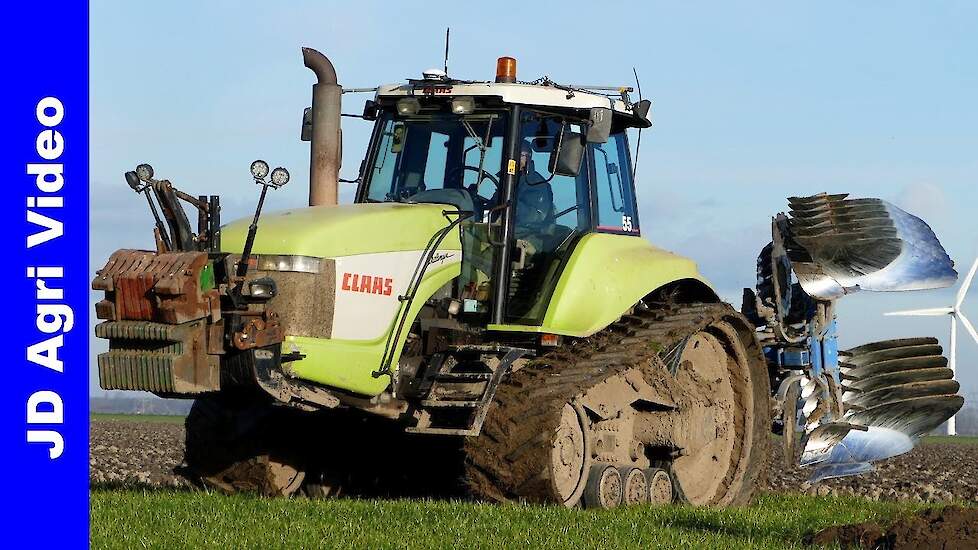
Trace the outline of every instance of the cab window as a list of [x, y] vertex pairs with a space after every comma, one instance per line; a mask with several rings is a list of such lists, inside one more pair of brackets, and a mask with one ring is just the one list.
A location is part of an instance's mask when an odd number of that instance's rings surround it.
[[627, 143], [624, 132], [612, 134], [606, 143], [591, 144], [590, 151], [594, 175], [594, 184], [596, 208], [595, 213], [595, 223], [597, 231], [633, 234], [640, 234]]
[[402, 117], [386, 112], [379, 121], [378, 141], [365, 176], [365, 192], [360, 196], [368, 202], [427, 202], [453, 204], [465, 211], [474, 211], [478, 220], [481, 212], [495, 196], [501, 161], [505, 128], [505, 113], [488, 111], [462, 116], [442, 112]]

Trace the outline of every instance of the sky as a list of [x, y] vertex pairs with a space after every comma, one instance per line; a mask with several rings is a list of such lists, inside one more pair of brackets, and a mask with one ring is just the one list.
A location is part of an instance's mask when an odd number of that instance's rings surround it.
[[[643, 236], [659, 246], [693, 258], [723, 297], [739, 308], [742, 287], [754, 285], [755, 256], [770, 239], [770, 217], [787, 208], [786, 197], [826, 192], [887, 199], [930, 223], [963, 275], [978, 253], [978, 32], [978, 4], [965, 2], [675, 3], [643, 2], [619, 11], [603, 4], [578, 2], [498, 2], [468, 7], [458, 2], [133, 2], [91, 1], [91, 270], [93, 274], [115, 248], [152, 248], [152, 221], [144, 200], [127, 188], [122, 174], [142, 161], [190, 194], [221, 194], [224, 221], [250, 215], [259, 194], [247, 171], [256, 157], [291, 170], [292, 183], [268, 197], [267, 211], [306, 205], [309, 144], [298, 140], [302, 110], [309, 105], [314, 75], [301, 64], [300, 46], [316, 47], [331, 58], [344, 87], [367, 87], [419, 77], [424, 69], [442, 66], [445, 27], [451, 27], [450, 75], [467, 79], [492, 79], [498, 56], [515, 56], [521, 81], [547, 75], [558, 82], [631, 86], [636, 68], [645, 97], [653, 101], [654, 128], [643, 133], [637, 183]], [[934, 335], [947, 346], [948, 318], [883, 318], [883, 311], [949, 305], [953, 290], [856, 294], [839, 301], [840, 342], [843, 348], [892, 337]], [[369, 123], [345, 117], [342, 177], [354, 179], [369, 136]], [[978, 344], [962, 337], [958, 346], [958, 373], [966, 394], [978, 399]], [[359, 113], [369, 95], [346, 94], [343, 112]], [[91, 388], [99, 392], [93, 358], [106, 344], [93, 336]], [[963, 305], [978, 323], [978, 287]], [[340, 202], [351, 202], [354, 188], [344, 184]]]

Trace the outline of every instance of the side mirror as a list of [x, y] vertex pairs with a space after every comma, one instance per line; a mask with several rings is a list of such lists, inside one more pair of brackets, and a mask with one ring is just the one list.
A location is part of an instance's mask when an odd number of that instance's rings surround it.
[[301, 141], [312, 141], [312, 107], [308, 107], [304, 109], [302, 120], [300, 137]]
[[647, 119], [651, 106], [651, 101], [646, 99], [638, 102], [633, 105], [632, 109], [635, 116], [641, 119]]
[[569, 131], [564, 131], [559, 144], [551, 153], [550, 159], [548, 167], [551, 174], [555, 175], [575, 177], [579, 174], [582, 163], [585, 146], [583, 137], [580, 133]]
[[362, 115], [363, 120], [373, 121], [377, 119], [380, 112], [380, 107], [375, 101], [367, 99], [365, 103]]
[[586, 138], [588, 143], [604, 143], [608, 141], [611, 132], [612, 116], [612, 112], [610, 108], [596, 107], [590, 109], [589, 122]]

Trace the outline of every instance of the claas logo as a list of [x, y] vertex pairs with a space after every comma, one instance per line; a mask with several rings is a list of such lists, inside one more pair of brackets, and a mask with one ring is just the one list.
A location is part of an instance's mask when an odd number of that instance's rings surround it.
[[363, 274], [359, 274], [343, 273], [341, 290], [347, 291], [368, 293], [389, 296], [392, 294], [392, 287], [393, 279], [379, 276], [374, 276]]

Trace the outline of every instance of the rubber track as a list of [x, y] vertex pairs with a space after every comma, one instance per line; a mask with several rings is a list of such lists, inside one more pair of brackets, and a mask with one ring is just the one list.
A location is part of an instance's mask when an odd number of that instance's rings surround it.
[[283, 496], [282, 488], [275, 484], [269, 453], [279, 454], [276, 449], [287, 448], [293, 423], [288, 415], [293, 412], [282, 408], [236, 407], [229, 400], [212, 397], [199, 399], [195, 402], [185, 422], [185, 465], [177, 468], [177, 473], [188, 479], [193, 484], [217, 489], [228, 494], [240, 492], [256, 492], [266, 496]]
[[[552, 436], [558, 425], [562, 406], [604, 380], [632, 367], [640, 367], [650, 374], [654, 365], [663, 373], [662, 357], [685, 339], [721, 319], [750, 327], [746, 319], [726, 304], [690, 304], [659, 307], [627, 315], [606, 329], [588, 338], [577, 340], [567, 348], [557, 349], [535, 360], [503, 381], [498, 389], [480, 436], [467, 439], [465, 445], [465, 469], [468, 488], [474, 498], [499, 501], [522, 500], [533, 502], [560, 502], [547, 474]], [[750, 349], [750, 342], [745, 342], [745, 348]]]

